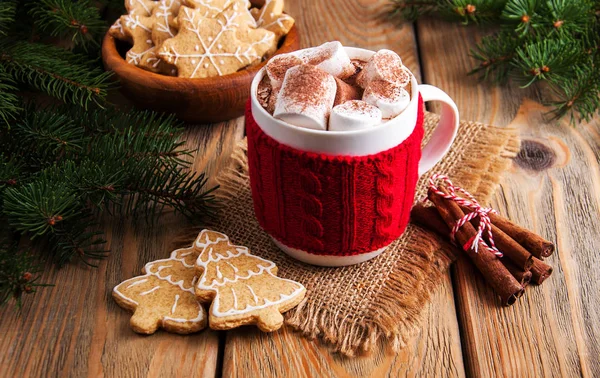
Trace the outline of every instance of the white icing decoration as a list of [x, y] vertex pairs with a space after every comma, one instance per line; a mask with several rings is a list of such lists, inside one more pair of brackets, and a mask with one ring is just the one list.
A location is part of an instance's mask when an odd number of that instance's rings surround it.
[[153, 292], [161, 288], [159, 287], [161, 286], [155, 286], [155, 287], [147, 291], [140, 293], [141, 296], [144, 296]]
[[127, 289], [128, 289], [134, 286], [144, 283], [148, 281], [148, 279], [144, 279], [133, 283], [128, 286], [127, 285]]
[[180, 298], [180, 296], [176, 294], [175, 296], [175, 300], [171, 310], [171, 314], [175, 313], [179, 298]]
[[158, 31], [169, 34], [171, 38], [175, 36], [169, 25], [169, 18], [172, 14], [171, 9], [175, 1], [180, 2], [178, 0], [162, 0], [158, 8], [159, 9], [156, 14], [161, 20], [157, 21], [155, 25]]
[[236, 273], [240, 270], [237, 267], [228, 262], [225, 263], [227, 264], [232, 268], [235, 273]]
[[121, 18], [117, 19], [115, 23], [111, 26], [111, 29], [118, 29], [120, 34], [123, 35], [124, 35], [124, 31], [123, 26], [121, 22]]
[[133, 30], [135, 30], [138, 26], [146, 31], [151, 33], [151, 29], [148, 28], [141, 23], [138, 15], [132, 15], [130, 14], [125, 16], [126, 23], [125, 25]]
[[233, 304], [233, 308], [234, 310], [237, 309], [238, 305], [237, 298], [237, 296], [234, 289], [232, 288], [230, 288], [232, 293], [234, 302]]
[[[220, 76], [222, 72], [215, 61], [215, 57], [234, 57], [241, 63], [249, 64], [255, 60], [261, 58], [254, 49], [255, 45], [269, 43], [275, 36], [271, 33], [265, 34], [261, 40], [252, 42], [244, 49], [239, 45], [235, 52], [219, 52], [213, 51], [215, 44], [225, 32], [229, 31], [233, 32], [240, 26], [234, 22], [238, 14], [234, 12], [230, 15], [224, 14], [225, 24], [221, 20], [217, 20], [221, 27], [221, 29], [213, 39], [212, 35], [207, 37], [209, 44], [204, 43], [205, 36], [202, 35], [202, 23], [203, 19], [195, 20], [196, 13], [191, 12], [189, 8], [183, 7], [183, 15], [178, 15], [185, 21], [194, 25], [194, 28], [186, 27], [186, 29], [193, 32], [203, 48], [204, 53], [181, 54], [176, 51], [174, 47], [171, 47], [171, 51], [165, 51], [158, 53], [162, 56], [169, 58], [175, 65], [179, 59], [191, 59], [192, 65], [196, 65], [190, 77], [194, 78], [198, 70], [201, 66], [208, 68], [205, 64], [205, 59], [209, 61]], [[200, 58], [197, 64], [194, 58]], [[225, 62], [221, 60], [221, 66]]]
[[[136, 2], [143, 7], [145, 11], [149, 14], [151, 13], [150, 9], [146, 6], [143, 0], [129, 0], [129, 3], [132, 8]], [[134, 13], [134, 11], [133, 11], [129, 14]]]
[[219, 269], [219, 267], [217, 264], [216, 269], [216, 274], [218, 279], [222, 279], [223, 277], [223, 276]]
[[258, 298], [255, 293], [251, 286], [247, 285], [246, 286], [249, 290], [253, 296], [253, 298], [256, 304], [258, 304], [259, 301]]
[[[275, 24], [282, 28], [284, 27], [282, 20], [283, 21], [291, 18], [290, 16], [283, 14], [278, 15], [276, 19], [269, 24], [265, 24], [265, 14], [272, 0], [267, 0], [261, 9], [259, 13], [258, 18], [256, 21], [256, 26], [265, 29], [267, 29]], [[275, 14], [272, 12], [269, 13], [270, 18], [274, 18]]]
[[[172, 252], [169, 259], [165, 259], [153, 261], [146, 264], [144, 269], [147, 273], [144, 276], [154, 276], [164, 281], [165, 280], [171, 284], [177, 286], [183, 290], [188, 292], [194, 295], [194, 290], [193, 286], [198, 278], [196, 276], [192, 281], [192, 287], [188, 289], [183, 286], [183, 280], [177, 282], [173, 282], [170, 275], [167, 277], [162, 277], [159, 273], [161, 269], [160, 266], [156, 273], [151, 271], [153, 264], [171, 261], [177, 261], [183, 264], [187, 268], [194, 268], [194, 265], [187, 264], [184, 258], [179, 258], [178, 256], [184, 257], [194, 252], [194, 251], [183, 253], [180, 252], [190, 248], [182, 248]], [[148, 281], [148, 279], [142, 279], [138, 276], [125, 281], [114, 287], [113, 292], [123, 299], [137, 306], [140, 304], [133, 299], [126, 296], [118, 290], [118, 287], [132, 281], [134, 281], [125, 288], [128, 288]], [[198, 323], [204, 321], [204, 312], [202, 307], [198, 302], [198, 315], [192, 319], [176, 318], [165, 316], [162, 320], [163, 326], [166, 320], [179, 323]], [[146, 292], [139, 294], [141, 295], [145, 295], [161, 288], [158, 286]], [[180, 295], [176, 295], [176, 303], [177, 301]]]
[[204, 313], [201, 305], [199, 303], [198, 305], [199, 311], [197, 317], [192, 319], [178, 318], [168, 317], [170, 316], [165, 316], [162, 321], [163, 326], [166, 321], [170, 321], [180, 323], [196, 323], [201, 322], [204, 318]]
[[[204, 241], [197, 240], [196, 246], [202, 246], [203, 250], [196, 261], [196, 266], [202, 268], [205, 273], [209, 263], [215, 263], [221, 260], [244, 255], [250, 256], [259, 260], [265, 264], [259, 266], [258, 272], [248, 271], [246, 276], [235, 275], [233, 280], [224, 277], [224, 281], [216, 284], [214, 280], [210, 285], [207, 285], [206, 278], [206, 274], [203, 274], [197, 283], [196, 288], [203, 291], [207, 291], [216, 292], [211, 308], [212, 315], [216, 317], [223, 317], [242, 314], [262, 309], [285, 302], [292, 299], [305, 289], [303, 285], [297, 282], [276, 276], [271, 273], [271, 269], [275, 267], [274, 263], [255, 255], [250, 254], [246, 247], [232, 245], [226, 235], [218, 234], [216, 240], [210, 240], [207, 230], [202, 230], [201, 235], [204, 233]], [[274, 278], [280, 280], [288, 282], [297, 288], [289, 294], [280, 294], [279, 299], [273, 301], [263, 298], [264, 304], [259, 304], [258, 298], [252, 289], [251, 290], [256, 304], [254, 306], [247, 303], [245, 309], [237, 309], [237, 297], [233, 288], [231, 288], [234, 298], [234, 305], [232, 309], [225, 311], [220, 311], [220, 293], [217, 288], [227, 283], [237, 282], [239, 280], [245, 280], [263, 273], [270, 275]], [[235, 248], [236, 254], [229, 249], [224, 253], [219, 253], [215, 258], [211, 244], [217, 244], [226, 241], [231, 248]], [[206, 261], [202, 261], [204, 257], [207, 257]]]

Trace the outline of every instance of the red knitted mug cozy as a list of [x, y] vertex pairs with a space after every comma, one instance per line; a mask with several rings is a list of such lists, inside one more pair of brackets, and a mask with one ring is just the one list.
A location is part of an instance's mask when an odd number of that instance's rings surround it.
[[374, 155], [357, 157], [343, 156], [332, 156], [302, 151], [280, 143], [264, 133], [253, 117], [249, 102], [246, 111], [246, 124], [250, 180], [255, 213], [260, 225], [265, 231], [284, 245], [318, 255], [347, 256], [372, 252], [388, 245], [403, 233], [408, 223], [416, 187], [423, 134], [423, 101], [419, 96], [419, 108], [416, 126], [412, 134], [398, 146]]

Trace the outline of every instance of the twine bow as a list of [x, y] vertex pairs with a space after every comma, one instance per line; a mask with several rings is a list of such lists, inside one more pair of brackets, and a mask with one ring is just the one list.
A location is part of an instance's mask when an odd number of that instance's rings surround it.
[[[463, 225], [475, 218], [479, 216], [479, 225], [476, 234], [465, 243], [463, 250], [473, 249], [477, 254], [479, 242], [482, 241], [485, 246], [498, 257], [504, 256], [496, 247], [493, 239], [491, 221], [488, 215], [490, 213], [496, 213], [495, 209], [482, 207], [472, 195], [462, 188], [454, 185], [450, 179], [446, 176], [441, 174], [434, 174], [429, 179], [429, 189], [439, 195], [446, 199], [454, 201], [460, 205], [468, 208], [472, 211], [457, 221], [451, 231], [451, 240], [455, 242], [455, 234]], [[440, 190], [434, 183], [440, 178], [446, 185], [447, 193]], [[482, 240], [483, 232], [486, 232], [488, 241]], [[457, 194], [457, 192], [462, 193], [463, 197]]]

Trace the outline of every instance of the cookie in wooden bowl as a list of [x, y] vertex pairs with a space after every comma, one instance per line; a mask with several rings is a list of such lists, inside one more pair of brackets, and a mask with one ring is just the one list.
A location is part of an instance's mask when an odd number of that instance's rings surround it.
[[[121, 90], [136, 106], [160, 112], [176, 114], [178, 118], [189, 123], [219, 122], [241, 116], [249, 96], [251, 81], [271, 56], [298, 50], [300, 43], [298, 33], [289, 16], [280, 14], [289, 27], [287, 34], [281, 35], [269, 29], [261, 18], [261, 10], [266, 7], [282, 9], [283, 0], [269, 0], [260, 8], [247, 9], [248, 0], [222, 0], [211, 3], [211, 13], [202, 7], [203, 2], [192, 0], [167, 0], [155, 1], [143, 0], [150, 4], [148, 11], [142, 14], [136, 11], [123, 16], [109, 31], [103, 40], [102, 53], [103, 61], [106, 69], [114, 72], [121, 85]], [[223, 8], [220, 12], [213, 9], [216, 4]], [[161, 29], [164, 38], [155, 38]], [[133, 54], [137, 59], [129, 59]], [[138, 48], [146, 45], [146, 49]]]

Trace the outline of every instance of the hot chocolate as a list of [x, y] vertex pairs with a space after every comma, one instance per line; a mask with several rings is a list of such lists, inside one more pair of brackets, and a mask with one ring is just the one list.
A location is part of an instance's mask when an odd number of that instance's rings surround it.
[[276, 118], [296, 126], [320, 130], [339, 131], [346, 131], [372, 127], [397, 116], [409, 105], [411, 97], [411, 72], [403, 66], [401, 58], [394, 52], [389, 50], [379, 50], [367, 61], [350, 59], [340, 42], [329, 42], [317, 47], [277, 56], [270, 60], [266, 67], [266, 74], [258, 86], [257, 97], [260, 105]]

